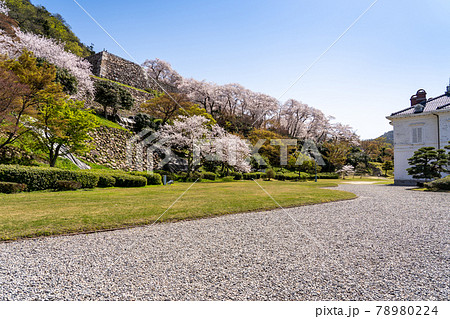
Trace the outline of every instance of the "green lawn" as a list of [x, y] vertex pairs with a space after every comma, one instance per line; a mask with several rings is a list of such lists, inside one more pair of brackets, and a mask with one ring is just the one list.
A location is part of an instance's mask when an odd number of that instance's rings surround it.
[[[10, 240], [19, 238], [82, 232], [133, 226], [152, 223], [171, 206], [174, 201], [192, 184], [188, 183], [178, 183], [171, 186], [148, 186], [144, 188], [120, 188], [85, 190], [70, 192], [38, 192], [7, 195], [0, 193], [0, 240]], [[270, 209], [278, 207], [253, 180], [227, 183], [196, 183], [158, 222], [200, 218], [231, 213]], [[329, 189], [322, 189], [318, 187], [335, 186], [335, 182], [322, 181], [318, 183], [310, 182], [302, 182], [257, 181], [284, 207], [320, 203], [354, 198], [355, 194]]]

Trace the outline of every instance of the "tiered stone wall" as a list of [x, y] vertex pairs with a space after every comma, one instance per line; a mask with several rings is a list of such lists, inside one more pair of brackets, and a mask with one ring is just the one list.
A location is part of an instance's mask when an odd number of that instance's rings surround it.
[[149, 165], [147, 162], [147, 158], [146, 149], [142, 151], [142, 147], [139, 143], [139, 138], [131, 132], [124, 130], [102, 126], [90, 133], [90, 134], [93, 139], [94, 147], [92, 150], [80, 158], [92, 163], [108, 167], [112, 169], [116, 169], [128, 171], [141, 171], [149, 169]]
[[105, 51], [103, 51], [86, 58], [92, 64], [92, 71], [94, 75], [141, 89], [145, 89], [149, 87], [149, 83], [141, 66], [137, 64], [112, 54]]

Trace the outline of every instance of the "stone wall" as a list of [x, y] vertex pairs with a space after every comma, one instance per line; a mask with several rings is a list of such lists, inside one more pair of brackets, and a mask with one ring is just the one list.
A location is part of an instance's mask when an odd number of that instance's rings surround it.
[[116, 169], [128, 171], [141, 171], [149, 169], [146, 156], [146, 150], [140, 149], [139, 140], [136, 135], [131, 132], [124, 130], [102, 126], [90, 133], [91, 137], [93, 138], [94, 148], [89, 152], [83, 156], [79, 156], [80, 158], [89, 162], [108, 167], [112, 169]]
[[141, 89], [145, 89], [149, 87], [149, 83], [141, 66], [137, 64], [112, 54], [105, 51], [103, 51], [86, 58], [91, 64], [93, 74], [99, 77], [109, 79], [118, 82]]

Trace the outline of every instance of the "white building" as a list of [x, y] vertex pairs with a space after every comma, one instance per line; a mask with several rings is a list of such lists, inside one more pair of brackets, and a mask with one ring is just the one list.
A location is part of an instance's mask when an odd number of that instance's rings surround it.
[[417, 181], [405, 170], [409, 168], [408, 159], [412, 157], [415, 151], [422, 147], [426, 147], [430, 146], [441, 150], [450, 140], [450, 86], [448, 86], [446, 93], [435, 98], [427, 99], [425, 89], [418, 90], [416, 94], [411, 97], [411, 106], [398, 112], [393, 113], [386, 117], [393, 126], [394, 132], [394, 177], [396, 185], [416, 185]]

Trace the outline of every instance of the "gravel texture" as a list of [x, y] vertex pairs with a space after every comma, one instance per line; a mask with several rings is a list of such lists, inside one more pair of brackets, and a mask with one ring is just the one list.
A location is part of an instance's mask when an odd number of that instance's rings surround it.
[[449, 193], [412, 192], [406, 188], [381, 185], [342, 185], [338, 188], [359, 194], [359, 199], [347, 201], [264, 212], [229, 215], [215, 218], [150, 226], [117, 231], [0, 243], [0, 300], [448, 300], [450, 295], [449, 244]]

